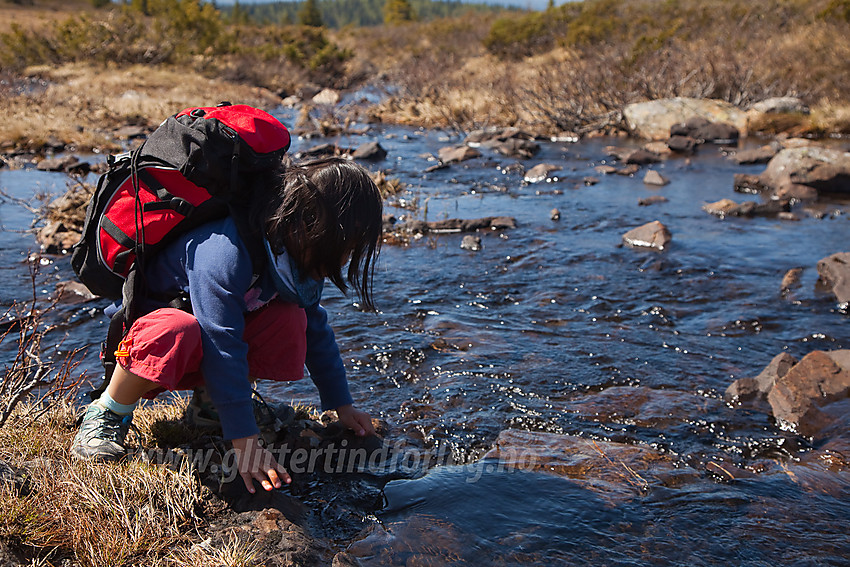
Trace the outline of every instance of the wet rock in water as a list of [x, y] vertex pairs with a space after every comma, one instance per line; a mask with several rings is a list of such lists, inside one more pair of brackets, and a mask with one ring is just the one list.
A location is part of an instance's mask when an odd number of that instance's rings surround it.
[[751, 194], [764, 192], [769, 190], [768, 186], [764, 184], [760, 176], [759, 175], [745, 174], [734, 174], [734, 191], [742, 193], [747, 193]]
[[773, 145], [768, 144], [760, 147], [746, 150], [737, 151], [729, 155], [730, 159], [736, 163], [743, 165], [754, 164], [767, 163], [779, 152], [778, 148]]
[[672, 125], [683, 123], [694, 117], [700, 117], [710, 122], [726, 123], [736, 128], [741, 135], [746, 135], [747, 121], [747, 116], [745, 112], [726, 102], [714, 100], [677, 97], [676, 98], [662, 99], [646, 102], [630, 104], [624, 108], [623, 114], [629, 129], [635, 136], [656, 140], [667, 139], [670, 135]]
[[75, 304], [87, 302], [99, 298], [89, 290], [86, 286], [79, 282], [75, 281], [64, 281], [56, 284], [54, 296], [59, 303], [68, 304]]
[[661, 157], [657, 154], [646, 149], [624, 148], [613, 146], [606, 147], [606, 154], [626, 164], [644, 165], [653, 163], [657, 163], [661, 161]]
[[697, 130], [693, 135], [696, 139], [709, 143], [722, 144], [732, 144], [736, 143], [740, 136], [739, 130], [735, 127], [729, 124], [723, 123], [711, 123]]
[[69, 226], [62, 221], [49, 221], [45, 226], [38, 231], [36, 237], [41, 246], [41, 252], [52, 255], [61, 254], [68, 250], [79, 241], [80, 233], [74, 226]]
[[514, 127], [506, 128], [494, 128], [474, 131], [469, 134], [464, 142], [470, 145], [482, 145], [490, 147], [496, 147], [501, 143], [511, 139], [518, 139], [530, 141], [534, 139], [533, 135]]
[[655, 170], [648, 170], [643, 179], [643, 183], [647, 185], [656, 186], [664, 186], [670, 183], [668, 179], [657, 171]]
[[430, 166], [424, 170], [425, 173], [429, 173], [440, 170], [449, 168], [449, 165], [441, 162], [434, 165]]
[[84, 174], [89, 172], [92, 166], [87, 162], [82, 162], [75, 156], [70, 155], [57, 158], [49, 158], [42, 160], [37, 164], [36, 168], [41, 171], [62, 172], [69, 173]]
[[297, 153], [299, 158], [316, 158], [328, 156], [339, 156], [351, 152], [351, 150], [346, 148], [341, 147], [336, 144], [328, 143], [322, 143]]
[[643, 147], [643, 150], [662, 158], [664, 157], [668, 157], [673, 154], [673, 151], [668, 144], [664, 141], [654, 141], [646, 143]]
[[609, 165], [599, 165], [594, 168], [597, 173], [604, 175], [613, 174], [618, 171], [616, 167]]
[[387, 155], [387, 151], [376, 141], [370, 141], [356, 148], [352, 154], [353, 159], [366, 160], [372, 160], [376, 161], [383, 160]]
[[673, 152], [685, 154], [690, 154], [694, 152], [698, 144], [698, 141], [692, 137], [679, 135], [673, 135], [667, 140], [666, 144]]
[[480, 251], [483, 247], [481, 238], [479, 236], [469, 235], [465, 235], [462, 240], [460, 247], [467, 250], [474, 251]]
[[551, 172], [562, 170], [561, 166], [553, 164], [541, 163], [531, 168], [524, 176], [524, 180], [530, 183], [536, 183], [548, 179]]
[[850, 252], [839, 252], [817, 261], [817, 269], [819, 276], [817, 283], [818, 290], [833, 294], [839, 303], [845, 303], [850, 302]]
[[622, 238], [623, 242], [627, 245], [633, 247], [651, 248], [659, 250], [664, 250], [672, 239], [671, 234], [665, 225], [658, 221], [653, 221], [631, 230], [624, 234]]
[[476, 158], [481, 156], [480, 151], [465, 145], [460, 146], [446, 147], [439, 149], [438, 154], [439, 158], [442, 163], [454, 163]]
[[653, 195], [648, 197], [639, 199], [638, 204], [640, 206], [649, 206], [654, 204], [658, 204], [668, 202], [668, 200], [666, 197], [659, 195]]
[[570, 478], [583, 484], [589, 489], [611, 496], [628, 497], [659, 485], [680, 485], [688, 479], [695, 480], [698, 476], [694, 470], [687, 467], [679, 467], [669, 457], [644, 447], [604, 441], [596, 441], [574, 436], [542, 432], [515, 430], [504, 430], [499, 435], [493, 447], [484, 457], [484, 461], [497, 460], [502, 467], [541, 472]]
[[822, 194], [850, 194], [850, 152], [817, 146], [806, 146], [782, 149], [769, 161], [765, 170], [758, 177], [758, 182], [769, 188], [774, 196], [810, 200], [815, 199]]
[[584, 177], [582, 181], [585, 186], [592, 186], [597, 184], [601, 181], [598, 178], [590, 176], [586, 176], [588, 177]]
[[340, 93], [333, 89], [325, 88], [313, 96], [311, 100], [314, 104], [334, 106], [340, 101]]
[[791, 209], [790, 200], [786, 199], [780, 200], [771, 200], [763, 203], [759, 203], [752, 201], [746, 201], [741, 203], [737, 203], [730, 199], [720, 199], [722, 200], [707, 204], [702, 207], [704, 211], [722, 218], [728, 216], [752, 217], [755, 216], [777, 216], [783, 213], [788, 213]]
[[773, 358], [758, 376], [741, 378], [733, 382], [725, 391], [724, 400], [731, 404], [738, 404], [752, 401], [757, 399], [766, 400], [768, 394], [778, 379], [784, 376], [798, 361], [788, 353], [781, 353]]
[[437, 221], [423, 221], [415, 220], [406, 222], [394, 228], [397, 230], [405, 232], [422, 234], [435, 233], [448, 233], [471, 232], [478, 230], [494, 230], [511, 229], [516, 228], [516, 220], [512, 217], [502, 216], [504, 217], [485, 217], [477, 219], [448, 219]]
[[814, 351], [808, 354], [788, 371], [785, 375], [777, 379], [767, 396], [774, 418], [783, 426], [806, 436], [821, 438], [828, 434], [830, 429], [847, 421], [846, 403], [844, 403], [850, 395], [850, 350], [838, 350], [834, 351]]
[[495, 150], [504, 155], [510, 157], [525, 158], [527, 159], [533, 157], [535, 153], [539, 150], [539, 144], [533, 141], [519, 138], [510, 138], [495, 146]]
[[661, 158], [658, 154], [644, 149], [638, 149], [627, 156], [625, 160], [624, 160], [626, 164], [644, 165], [661, 162]]
[[809, 353], [798, 362], [786, 352], [776, 356], [757, 378], [743, 378], [732, 383], [724, 395], [726, 402], [746, 404], [767, 401], [770, 413], [782, 428], [816, 439], [823, 439], [832, 434], [842, 435], [848, 424], [847, 404], [850, 393], [850, 350], [820, 351], [816, 350]]
[[617, 175], [627, 176], [631, 176], [635, 174], [640, 170], [640, 166], [636, 164], [629, 164], [621, 168], [614, 170]]
[[561, 213], [558, 208], [553, 208], [550, 212], [550, 219], [554, 221], [557, 221], [561, 219]]
[[788, 270], [783, 276], [780, 287], [781, 293], [786, 294], [792, 289], [800, 287], [800, 281], [803, 271], [803, 267], [798, 267]]
[[671, 126], [670, 133], [671, 137], [676, 136], [684, 137], [694, 139], [698, 144], [705, 143], [724, 143], [728, 144], [737, 142], [740, 135], [739, 129], [730, 124], [722, 122], [712, 122], [701, 116], [694, 116], [683, 122]]

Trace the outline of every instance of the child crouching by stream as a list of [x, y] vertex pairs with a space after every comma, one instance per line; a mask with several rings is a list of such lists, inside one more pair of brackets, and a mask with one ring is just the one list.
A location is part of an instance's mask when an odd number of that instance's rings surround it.
[[104, 393], [89, 406], [71, 448], [72, 455], [80, 459], [117, 460], [125, 454], [124, 442], [139, 398], [152, 398], [161, 392], [203, 386], [213, 404], [224, 438], [232, 442], [240, 474], [249, 492], [255, 492], [254, 479], [267, 491], [292, 481], [284, 468], [261, 444], [253, 409], [251, 380], [258, 379], [288, 381], [302, 378], [305, 364], [319, 392], [322, 410], [335, 410], [341, 423], [361, 436], [375, 434], [369, 414], [354, 407], [338, 345], [320, 301], [325, 277], [344, 292], [352, 286], [365, 308], [373, 308], [372, 279], [381, 239], [382, 201], [379, 190], [364, 168], [343, 159], [330, 158], [294, 165], [261, 174], [257, 182], [273, 184], [272, 199], [250, 206], [251, 229], [262, 231], [265, 260], [260, 275], [254, 275], [254, 257], [233, 216], [212, 221], [182, 235], [145, 265], [146, 297], [171, 297], [188, 293], [192, 313], [146, 299], [137, 318], [116, 352], [118, 364]]

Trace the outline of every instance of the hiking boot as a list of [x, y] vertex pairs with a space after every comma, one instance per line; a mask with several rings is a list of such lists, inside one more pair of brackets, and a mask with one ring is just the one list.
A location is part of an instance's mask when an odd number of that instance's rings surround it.
[[[261, 430], [272, 431], [276, 432], [292, 423], [295, 417], [295, 411], [292, 407], [285, 404], [277, 404], [273, 407], [264, 401], [255, 390], [255, 396], [252, 400], [254, 416], [258, 426]], [[209, 395], [204, 387], [200, 386], [194, 389], [193, 395], [185, 411], [185, 417], [188, 424], [202, 428], [221, 428], [220, 419]]]
[[200, 428], [220, 428], [220, 420], [217, 411], [214, 406], [209, 395], [204, 387], [200, 386], [194, 389], [192, 397], [185, 411], [185, 417], [188, 424]]
[[132, 420], [132, 413], [125, 416], [118, 415], [94, 402], [88, 408], [84, 416], [78, 432], [71, 446], [71, 453], [73, 457], [84, 460], [107, 461], [114, 461], [124, 456], [125, 452], [124, 442]]

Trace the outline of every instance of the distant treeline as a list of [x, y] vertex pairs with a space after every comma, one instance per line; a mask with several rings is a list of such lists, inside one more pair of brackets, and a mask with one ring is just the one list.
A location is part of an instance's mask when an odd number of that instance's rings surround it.
[[[319, 0], [317, 4], [323, 24], [327, 27], [337, 29], [347, 26], [376, 26], [384, 23], [384, 8], [385, 0]], [[251, 4], [217, 5], [218, 9], [234, 19], [246, 19], [252, 23], [263, 24], [297, 23], [304, 2], [289, 1]], [[415, 14], [415, 20], [428, 21], [440, 18], [457, 16], [469, 11], [492, 12], [500, 12], [508, 9], [502, 6], [495, 6], [482, 3], [468, 3], [453, 1], [409, 0]]]

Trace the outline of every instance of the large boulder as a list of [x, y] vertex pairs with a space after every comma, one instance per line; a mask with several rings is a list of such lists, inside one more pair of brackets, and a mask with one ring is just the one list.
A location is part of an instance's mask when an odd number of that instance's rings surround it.
[[850, 302], [850, 252], [840, 252], [820, 260], [817, 264], [817, 270], [819, 275], [817, 287], [822, 290], [834, 294], [839, 303], [845, 303]]
[[812, 199], [821, 194], [850, 194], [850, 152], [818, 146], [784, 148], [770, 160], [764, 172], [759, 175], [760, 181], [779, 197], [789, 197], [801, 199]]
[[850, 350], [812, 351], [798, 362], [786, 353], [776, 356], [766, 368], [755, 378], [743, 378], [735, 381], [726, 391], [725, 398], [728, 403], [757, 404], [766, 401], [769, 405], [769, 410], [780, 427], [812, 438], [823, 439], [833, 433], [840, 433], [845, 430], [848, 423], [847, 406], [850, 396]]
[[694, 117], [701, 117], [710, 122], [727, 124], [735, 127], [741, 136], [745, 136], [747, 131], [747, 116], [745, 112], [726, 102], [714, 100], [677, 97], [627, 105], [624, 110], [624, 117], [629, 128], [633, 135], [654, 140], [666, 140], [670, 135], [671, 127], [676, 124], [685, 122]]
[[836, 408], [829, 408], [833, 403], [845, 400], [850, 396], [850, 350], [829, 351], [813, 351], [806, 356], [783, 376], [777, 379], [767, 396], [774, 417], [780, 425], [795, 430], [803, 435], [814, 437], [823, 437], [832, 426], [839, 425], [842, 417], [847, 417], [840, 404], [835, 404]]

